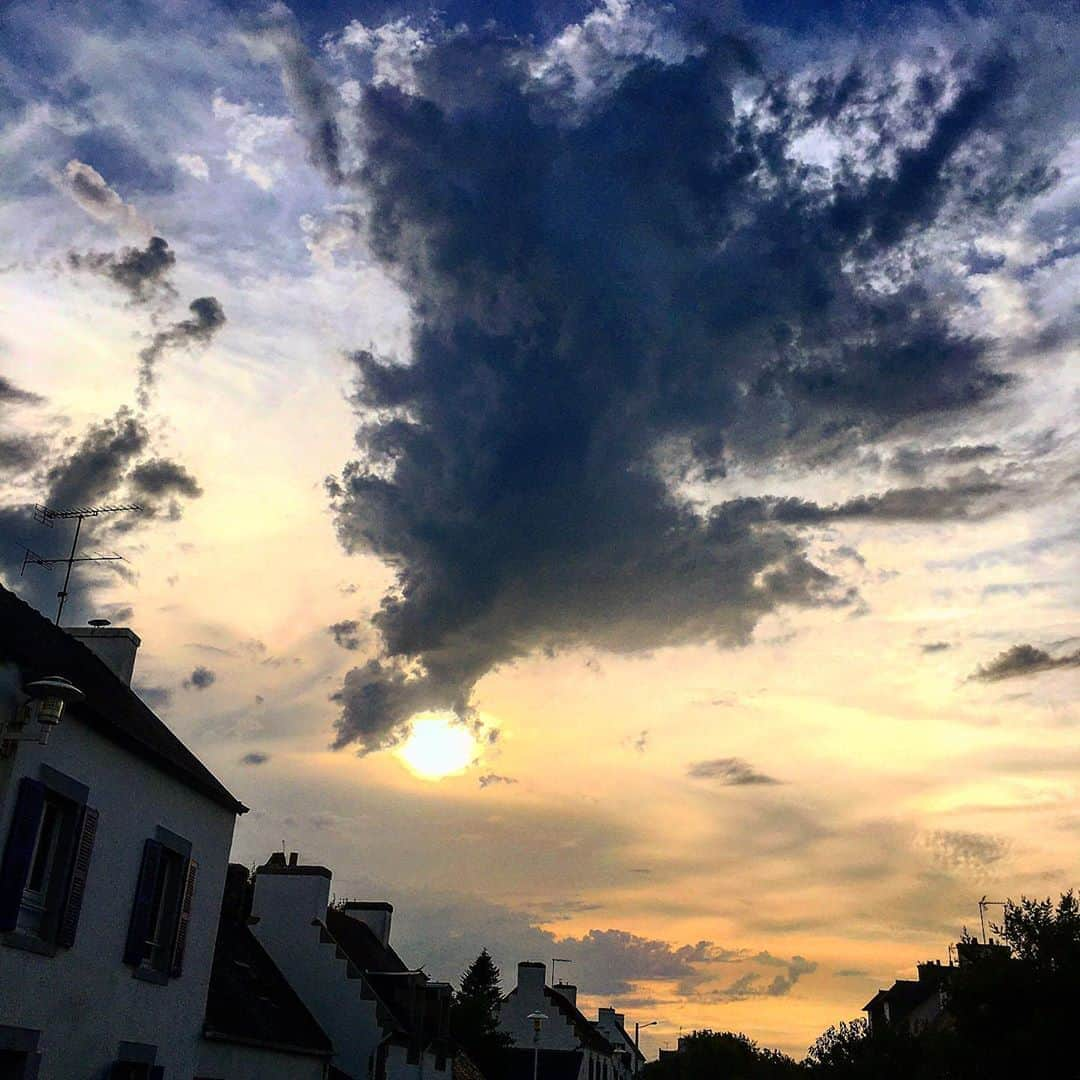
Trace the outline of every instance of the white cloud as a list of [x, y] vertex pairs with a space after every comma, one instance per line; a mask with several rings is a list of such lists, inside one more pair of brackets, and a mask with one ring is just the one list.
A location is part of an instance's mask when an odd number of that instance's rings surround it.
[[182, 153], [177, 155], [176, 160], [179, 167], [193, 177], [206, 182], [209, 178], [209, 169], [205, 160], [201, 155], [195, 154]]

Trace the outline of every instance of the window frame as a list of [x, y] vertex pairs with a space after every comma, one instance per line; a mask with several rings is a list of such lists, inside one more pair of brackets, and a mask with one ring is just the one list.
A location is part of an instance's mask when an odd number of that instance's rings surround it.
[[[22, 874], [22, 888], [13, 883], [5, 901], [6, 924], [0, 938], [2, 944], [53, 957], [58, 949], [73, 947], [98, 820], [98, 812], [87, 805], [90, 787], [42, 763], [37, 778], [27, 775], [20, 778], [7, 844], [18, 843], [13, 833], [20, 829], [26, 858], [19, 869], [11, 865], [6, 872], [15, 871], [15, 880]], [[39, 876], [38, 887], [33, 887], [34, 878]], [[48, 848], [43, 857], [43, 839]], [[9, 854], [5, 846], [5, 867]]]
[[186, 944], [186, 924], [189, 917], [197, 864], [191, 856], [192, 842], [159, 825], [153, 836], [145, 840], [133, 901], [124, 961], [133, 968], [133, 977], [161, 985], [182, 974], [182, 953]]

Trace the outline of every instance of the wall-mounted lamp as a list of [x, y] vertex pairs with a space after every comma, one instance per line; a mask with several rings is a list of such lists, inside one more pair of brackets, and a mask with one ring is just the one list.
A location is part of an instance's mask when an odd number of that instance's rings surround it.
[[[35, 741], [42, 745], [47, 744], [51, 731], [60, 723], [67, 704], [84, 700], [85, 693], [61, 675], [51, 675], [29, 683], [23, 688], [29, 700], [17, 711], [11, 721], [5, 722], [0, 718], [0, 754], [7, 757], [13, 752], [15, 743], [22, 741]], [[27, 723], [37, 721], [40, 729], [36, 732], [24, 732]]]

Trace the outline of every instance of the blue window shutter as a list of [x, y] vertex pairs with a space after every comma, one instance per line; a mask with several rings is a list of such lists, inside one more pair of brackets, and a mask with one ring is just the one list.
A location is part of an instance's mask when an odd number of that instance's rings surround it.
[[182, 891], [170, 974], [174, 977], [181, 975], [183, 970], [183, 961], [198, 870], [198, 863], [193, 859], [189, 859], [187, 865]]
[[64, 903], [57, 930], [56, 943], [63, 947], [71, 947], [74, 943], [80, 915], [98, 823], [98, 811], [90, 807], [83, 807], [74, 852], [74, 857]]
[[137, 967], [144, 960], [147, 937], [149, 933], [155, 887], [161, 855], [161, 844], [154, 840], [148, 838], [144, 844], [143, 855], [132, 910], [123, 962]]
[[23, 891], [29, 872], [45, 802], [45, 786], [38, 781], [24, 776], [20, 782], [18, 794], [0, 870], [0, 932], [16, 929]]

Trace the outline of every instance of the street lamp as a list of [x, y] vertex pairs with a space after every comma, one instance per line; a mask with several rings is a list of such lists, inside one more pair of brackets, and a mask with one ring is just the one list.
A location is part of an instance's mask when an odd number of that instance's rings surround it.
[[[85, 693], [61, 675], [51, 675], [29, 683], [23, 688], [29, 699], [9, 722], [0, 721], [0, 755], [5, 756], [13, 752], [15, 742], [33, 740], [45, 745], [53, 728], [59, 724], [67, 704], [82, 701], [85, 697]], [[30, 720], [36, 720], [41, 729], [36, 733], [24, 733], [23, 729]]]
[[[660, 1023], [655, 1020], [642, 1024], [635, 1021], [635, 1032], [634, 1041], [635, 1049], [638, 1049], [639, 1038], [640, 1030]], [[635, 1057], [635, 1076], [640, 1070], [640, 1059]]]
[[540, 1034], [543, 1023], [548, 1019], [547, 1015], [535, 1010], [526, 1017], [533, 1022], [533, 1029], [534, 1058], [533, 1071], [533, 1080], [537, 1080], [538, 1074], [538, 1055]]

